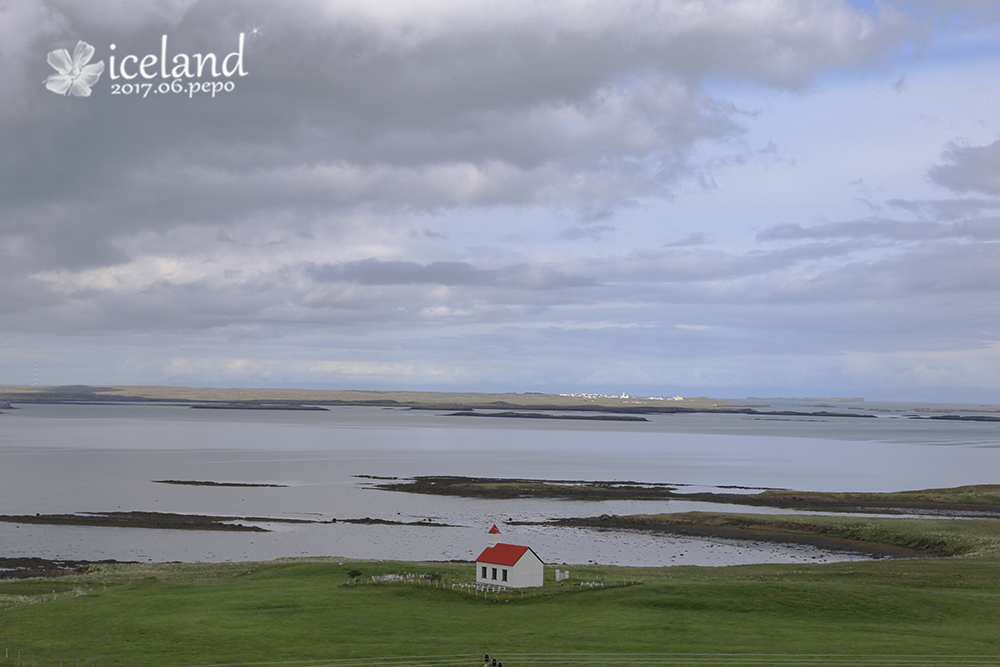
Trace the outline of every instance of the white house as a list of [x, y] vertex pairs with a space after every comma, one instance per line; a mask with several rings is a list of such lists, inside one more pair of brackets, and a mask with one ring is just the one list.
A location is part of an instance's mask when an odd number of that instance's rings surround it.
[[494, 525], [489, 532], [489, 545], [476, 560], [476, 584], [488, 584], [511, 588], [539, 587], [543, 585], [543, 563], [530, 547], [499, 543], [500, 530]]

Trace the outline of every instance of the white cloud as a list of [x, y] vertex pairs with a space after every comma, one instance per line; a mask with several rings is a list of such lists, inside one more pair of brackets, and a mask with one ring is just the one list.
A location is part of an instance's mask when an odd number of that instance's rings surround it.
[[1000, 342], [985, 341], [971, 348], [940, 350], [902, 350], [882, 353], [864, 352], [849, 352], [844, 355], [844, 371], [858, 383], [877, 383], [882, 386], [896, 388], [926, 387], [937, 388], [960, 387], [993, 390], [1000, 389]]
[[308, 365], [308, 373], [331, 374], [356, 377], [371, 376], [376, 376], [383, 379], [401, 378], [414, 375], [414, 366], [410, 364], [356, 361], [323, 361]]

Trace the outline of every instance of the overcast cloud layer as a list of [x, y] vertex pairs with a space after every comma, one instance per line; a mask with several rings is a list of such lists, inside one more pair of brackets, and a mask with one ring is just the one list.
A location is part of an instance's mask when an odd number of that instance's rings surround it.
[[[40, 384], [167, 384], [740, 395], [852, 395], [998, 401], [1000, 395], [1000, 2], [875, 2], [824, 0], [437, 2], [178, 0], [163, 2], [0, 0], [0, 384], [31, 384], [37, 362]], [[234, 84], [216, 94], [158, 93], [158, 65], [129, 81], [109, 61], [159, 54], [166, 35], [168, 56], [237, 52], [243, 33], [243, 75], [183, 79]], [[87, 97], [47, 90], [52, 50], [73, 50], [82, 39], [105, 69]], [[126, 93], [123, 84], [146, 82], [154, 93]]]

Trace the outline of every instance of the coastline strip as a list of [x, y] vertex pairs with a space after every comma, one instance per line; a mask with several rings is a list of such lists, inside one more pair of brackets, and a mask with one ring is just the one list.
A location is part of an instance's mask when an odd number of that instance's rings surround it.
[[695, 512], [669, 514], [583, 517], [529, 523], [536, 525], [572, 526], [604, 529], [631, 530], [768, 542], [806, 544], [829, 550], [858, 552], [880, 557], [902, 558], [967, 556], [1000, 551], [1000, 523], [991, 519], [953, 521], [948, 519], [934, 520], [926, 519], [835, 517], [792, 515], [762, 515]]
[[257, 487], [270, 488], [286, 488], [290, 485], [281, 484], [263, 483], [221, 482], [190, 480], [152, 480], [152, 483], [163, 484], [197, 486], [224, 487], [255, 488]]
[[131, 528], [268, 532], [273, 531], [257, 526], [250, 526], [239, 522], [263, 523], [326, 524], [345, 523], [364, 525], [388, 525], [430, 527], [456, 527], [451, 524], [436, 522], [429, 519], [408, 522], [368, 517], [358, 518], [318, 520], [268, 517], [246, 517], [195, 515], [155, 512], [130, 511], [126, 512], [88, 512], [68, 514], [0, 515], [0, 522], [27, 524], [89, 526]]
[[945, 512], [955, 515], [1000, 517], [1000, 485], [980, 485], [883, 493], [843, 492], [807, 492], [782, 489], [766, 489], [757, 493], [683, 492], [681, 484], [647, 483], [631, 481], [601, 481], [466, 477], [462, 476], [417, 476], [409, 479], [373, 484], [372, 488], [389, 491], [492, 499], [543, 498], [585, 500], [680, 500], [751, 506], [845, 513], [853, 512], [904, 513], [918, 511]]
[[468, 410], [451, 413], [444, 415], [454, 417], [478, 417], [503, 418], [571, 420], [648, 422], [649, 420], [641, 416], [627, 415], [564, 415], [533, 412], [501, 412], [487, 413]]

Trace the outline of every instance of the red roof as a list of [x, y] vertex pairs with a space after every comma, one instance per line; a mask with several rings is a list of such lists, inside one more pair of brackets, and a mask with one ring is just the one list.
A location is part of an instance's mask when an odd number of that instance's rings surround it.
[[492, 564], [511, 566], [515, 565], [518, 561], [530, 548], [526, 546], [522, 546], [499, 543], [496, 545], [485, 549], [476, 560], [478, 562], [484, 562]]
[[500, 531], [496, 525], [494, 524], [490, 530], [489, 529], [488, 534], [500, 534]]

